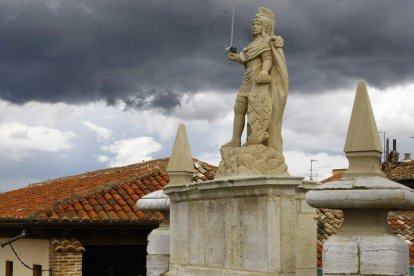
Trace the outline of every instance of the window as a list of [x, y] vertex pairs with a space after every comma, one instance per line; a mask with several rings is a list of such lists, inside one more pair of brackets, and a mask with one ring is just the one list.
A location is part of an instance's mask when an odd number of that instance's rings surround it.
[[6, 261], [6, 268], [5, 275], [8, 276], [13, 276], [13, 262], [11, 261]]
[[33, 276], [41, 276], [42, 274], [42, 266], [40, 265], [33, 265]]

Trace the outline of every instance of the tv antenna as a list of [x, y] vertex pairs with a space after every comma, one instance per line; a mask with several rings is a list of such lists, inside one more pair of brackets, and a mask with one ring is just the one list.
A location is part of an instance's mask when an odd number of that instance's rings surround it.
[[389, 131], [379, 131], [380, 134], [383, 134], [383, 161], [384, 163], [387, 159], [386, 146], [386, 133]]
[[311, 162], [310, 171], [310, 181], [313, 181], [313, 170], [314, 172], [313, 167], [313, 162], [317, 162], [319, 160], [311, 159], [310, 162]]

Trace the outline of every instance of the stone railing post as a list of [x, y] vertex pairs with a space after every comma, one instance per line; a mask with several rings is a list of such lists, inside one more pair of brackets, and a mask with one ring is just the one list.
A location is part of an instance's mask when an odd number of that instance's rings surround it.
[[170, 254], [170, 219], [169, 217], [170, 201], [168, 196], [164, 194], [162, 190], [160, 190], [149, 194], [137, 201], [137, 206], [144, 211], [161, 211], [164, 217], [164, 218], [159, 227], [155, 229], [148, 235], [147, 256], [146, 260], [147, 276], [158, 276], [168, 271], [169, 266]]
[[408, 245], [401, 239], [393, 234], [387, 223], [387, 215], [389, 210], [396, 209], [409, 209], [414, 207], [414, 191], [400, 184], [386, 179], [380, 169], [380, 161], [382, 149], [367, 90], [364, 81], [359, 81], [344, 150], [349, 161], [349, 168], [344, 174], [341, 180], [327, 183], [307, 193], [306, 198], [308, 204], [316, 208], [342, 209], [344, 214], [344, 223], [336, 235], [332, 235], [325, 243], [323, 249], [323, 276], [353, 275], [358, 276], [368, 275], [373, 276], [387, 275], [402, 276], [408, 275], [409, 263]]

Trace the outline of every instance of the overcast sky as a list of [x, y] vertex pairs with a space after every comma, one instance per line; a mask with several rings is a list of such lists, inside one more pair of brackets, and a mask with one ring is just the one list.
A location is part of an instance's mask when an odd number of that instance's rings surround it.
[[[181, 121], [186, 124], [194, 157], [213, 163], [219, 163], [219, 146], [230, 139], [234, 99], [241, 81], [243, 69], [239, 64], [226, 62], [224, 47], [229, 46], [232, 0], [73, 0], [0, 0], [0, 191], [5, 191], [43, 180], [109, 167], [169, 156], [177, 127]], [[249, 43], [251, 20], [259, 6], [269, 7], [276, 13], [276, 33], [284, 38], [290, 81], [290, 88], [283, 130], [285, 154], [291, 175], [309, 176], [310, 159], [320, 160], [314, 164], [319, 178], [328, 177], [332, 168], [344, 168], [348, 164], [342, 152], [356, 86], [359, 79], [366, 79], [379, 130], [385, 130], [388, 138], [397, 138], [399, 153], [414, 152], [414, 118], [414, 20], [412, 16], [414, 2], [410, 0], [315, 0], [311, 1], [289, 0], [236, 0], [235, 43], [240, 50]]]

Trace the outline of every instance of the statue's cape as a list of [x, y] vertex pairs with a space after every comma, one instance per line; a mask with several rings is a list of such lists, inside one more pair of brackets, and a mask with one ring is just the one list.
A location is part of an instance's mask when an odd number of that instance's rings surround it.
[[[288, 94], [288, 74], [286, 62], [283, 50], [281, 46], [283, 46], [283, 40], [280, 37], [274, 36], [270, 40], [270, 46], [272, 50], [273, 61], [273, 65], [270, 71], [271, 78], [271, 82], [269, 87], [269, 91], [272, 97], [272, 103], [273, 101], [271, 119], [269, 127], [269, 135], [268, 146], [272, 147], [281, 152], [283, 151], [283, 143], [281, 133], [283, 116]], [[279, 43], [281, 39], [282, 43]]]
[[243, 51], [245, 62], [252, 60], [266, 51], [272, 51], [272, 67], [269, 73], [271, 77], [271, 81], [269, 85], [269, 90], [272, 100], [272, 109], [270, 123], [268, 131], [269, 137], [267, 145], [274, 148], [282, 153], [282, 139], [281, 132], [283, 115], [288, 93], [288, 73], [284, 53], [282, 48], [283, 44], [283, 38], [276, 36], [266, 37], [251, 42]]

